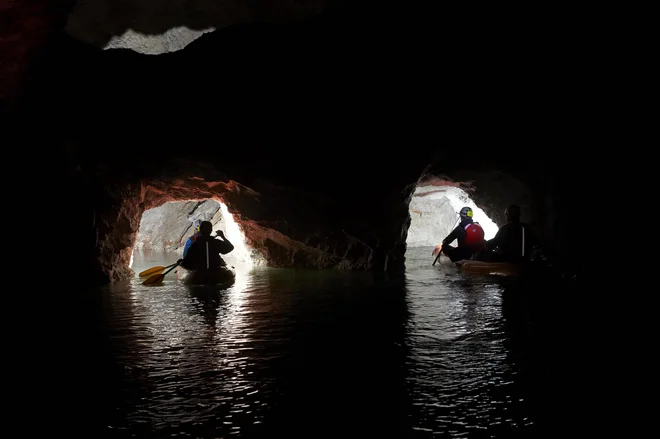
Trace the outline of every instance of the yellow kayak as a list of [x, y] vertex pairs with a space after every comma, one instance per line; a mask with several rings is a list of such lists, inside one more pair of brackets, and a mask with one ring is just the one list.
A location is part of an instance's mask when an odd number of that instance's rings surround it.
[[471, 273], [492, 275], [509, 276], [515, 276], [519, 275], [521, 271], [521, 267], [515, 264], [503, 262], [487, 262], [471, 260], [463, 260], [455, 262], [461, 272], [467, 272]]

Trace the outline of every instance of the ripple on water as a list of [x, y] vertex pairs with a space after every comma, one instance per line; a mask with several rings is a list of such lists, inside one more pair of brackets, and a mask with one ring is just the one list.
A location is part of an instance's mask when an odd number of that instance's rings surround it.
[[236, 284], [225, 291], [210, 287], [187, 287], [170, 278], [160, 287], [144, 287], [138, 280], [103, 290], [103, 325], [109, 354], [122, 373], [106, 378], [112, 382], [114, 409], [105, 426], [117, 434], [167, 436], [185, 432], [193, 437], [218, 437], [237, 433], [285, 431], [294, 427], [301, 430], [310, 425], [324, 425], [323, 432], [334, 432], [350, 426], [356, 431], [390, 431], [393, 421], [414, 436], [467, 437], [483, 431], [504, 437], [533, 423], [525, 389], [507, 343], [507, 333], [503, 327], [501, 285], [489, 278], [461, 276], [446, 267], [431, 267], [427, 256], [410, 256], [404, 284], [363, 273], [325, 272], [262, 269], [240, 274]]

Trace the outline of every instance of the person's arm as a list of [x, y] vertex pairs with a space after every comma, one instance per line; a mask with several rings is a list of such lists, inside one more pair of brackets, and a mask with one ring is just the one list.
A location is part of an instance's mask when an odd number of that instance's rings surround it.
[[504, 240], [505, 228], [507, 226], [500, 227], [494, 238], [491, 239], [486, 241], [486, 249], [489, 250], [493, 250], [497, 247], [502, 245]]
[[460, 225], [455, 228], [450, 233], [442, 242], [442, 246], [444, 247], [450, 244], [455, 240], [457, 239], [459, 235], [458, 235], [461, 229]]
[[217, 232], [216, 230], [217, 240], [220, 244], [219, 248], [219, 252], [222, 254], [226, 254], [234, 250], [234, 247], [232, 243], [225, 237], [224, 233], [220, 230], [218, 230]]

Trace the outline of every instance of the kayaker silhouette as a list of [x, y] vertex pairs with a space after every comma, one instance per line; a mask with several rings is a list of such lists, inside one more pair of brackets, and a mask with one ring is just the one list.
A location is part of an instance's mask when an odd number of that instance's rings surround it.
[[179, 260], [181, 266], [186, 269], [191, 270], [208, 270], [215, 269], [226, 266], [226, 263], [219, 254], [227, 254], [233, 251], [234, 247], [221, 230], [216, 231], [216, 236], [212, 237], [212, 224], [208, 221], [201, 221], [199, 229], [200, 234], [190, 246], [184, 258]]
[[[469, 259], [481, 250], [484, 244], [484, 232], [482, 227], [477, 222], [473, 221], [473, 212], [471, 208], [466, 206], [461, 209], [459, 213], [460, 219], [459, 223], [442, 242], [441, 246], [437, 249], [450, 258], [452, 262]], [[458, 243], [457, 247], [449, 246], [455, 239]]]
[[494, 238], [487, 241], [483, 252], [477, 256], [478, 260], [493, 262], [503, 262], [516, 263], [529, 260], [532, 255], [532, 250], [540, 246], [540, 241], [528, 225], [520, 221], [521, 210], [518, 205], [512, 204], [505, 209], [505, 214], [506, 224], [501, 227]]

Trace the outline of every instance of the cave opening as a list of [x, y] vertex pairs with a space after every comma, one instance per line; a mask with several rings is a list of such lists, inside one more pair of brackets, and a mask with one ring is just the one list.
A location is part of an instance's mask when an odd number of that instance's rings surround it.
[[183, 251], [187, 240], [193, 235], [196, 221], [209, 221], [213, 224], [214, 236], [216, 230], [222, 230], [225, 236], [235, 247], [231, 253], [222, 256], [228, 265], [235, 267], [237, 271], [247, 271], [260, 264], [260, 259], [246, 242], [244, 234], [225, 204], [215, 199], [206, 199], [202, 200], [191, 200], [169, 201], [160, 205], [144, 211], [141, 218], [131, 256], [130, 266], [136, 273], [153, 265], [168, 265], [173, 263], [183, 256]]
[[498, 231], [498, 226], [472, 198], [469, 193], [458, 184], [449, 182], [430, 182], [418, 184], [413, 194], [409, 205], [410, 221], [406, 242], [407, 248], [433, 248], [444, 239], [458, 223], [460, 208], [467, 206], [472, 208], [474, 215], [473, 219], [484, 228], [485, 239], [492, 239]]

